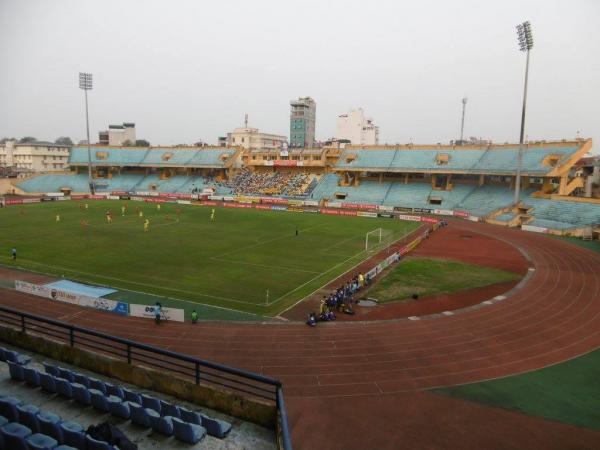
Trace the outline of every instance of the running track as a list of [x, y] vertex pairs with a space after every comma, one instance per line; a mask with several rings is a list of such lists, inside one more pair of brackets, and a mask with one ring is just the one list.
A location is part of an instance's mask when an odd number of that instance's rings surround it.
[[[289, 406], [294, 442], [297, 448], [397, 448], [402, 442], [409, 448], [469, 448], [477, 446], [492, 448], [569, 448], [569, 444], [591, 449], [600, 442], [599, 433], [457, 400], [444, 398], [424, 391], [429, 388], [472, 382], [533, 370], [566, 360], [600, 347], [600, 255], [562, 241], [531, 233], [462, 221], [453, 221], [450, 227], [475, 238], [481, 234], [494, 237], [520, 249], [529, 256], [532, 273], [526, 284], [505, 300], [486, 307], [459, 312], [453, 316], [414, 321], [404, 319], [381, 322], [350, 322], [325, 324], [312, 329], [298, 323], [264, 324], [205, 323], [198, 325], [167, 323], [158, 330], [151, 321], [113, 316], [3, 291], [3, 304], [71, 322], [162, 347], [270, 375], [282, 379]], [[442, 248], [447, 235], [443, 229], [433, 236]], [[465, 253], [477, 242], [465, 241]], [[494, 249], [490, 247], [488, 258], [494, 260]]]

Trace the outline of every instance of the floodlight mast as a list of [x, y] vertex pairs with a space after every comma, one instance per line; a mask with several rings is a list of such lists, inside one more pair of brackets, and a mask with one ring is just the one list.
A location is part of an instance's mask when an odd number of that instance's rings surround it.
[[530, 21], [526, 21], [516, 26], [519, 46], [520, 51], [526, 52], [526, 63], [523, 100], [521, 122], [518, 156], [517, 171], [515, 185], [515, 196], [514, 201], [515, 207], [520, 201], [521, 177], [525, 127], [526, 109], [527, 97], [528, 81], [529, 61], [530, 51], [533, 47], [533, 39]]
[[462, 110], [461, 129], [460, 140], [459, 145], [463, 145], [463, 137], [464, 127], [465, 113], [467, 101], [467, 98], [465, 97], [463, 98], [462, 99]]
[[88, 181], [90, 192], [93, 196], [95, 192], [94, 186], [92, 178], [91, 153], [89, 127], [88, 100], [87, 91], [92, 89], [92, 73], [85, 73], [79, 72], [79, 88], [84, 90], [85, 96], [86, 125], [87, 144], [88, 152]]

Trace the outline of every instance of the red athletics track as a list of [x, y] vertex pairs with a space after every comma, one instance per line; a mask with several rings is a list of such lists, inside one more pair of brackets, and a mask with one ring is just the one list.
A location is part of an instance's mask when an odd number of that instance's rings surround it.
[[[441, 249], [470, 252], [469, 244], [458, 245], [449, 230], [458, 230], [472, 236], [492, 236], [523, 250], [531, 257], [531, 266], [535, 269], [526, 284], [507, 299], [489, 306], [460, 312], [452, 316], [420, 321], [354, 322], [322, 324], [313, 329], [297, 323], [260, 325], [240, 323], [164, 324], [158, 329], [151, 321], [115, 316], [25, 296], [11, 291], [3, 291], [3, 304], [182, 352], [278, 377], [283, 381], [295, 447], [335, 449], [432, 448], [599, 448], [600, 433], [429, 393], [425, 389], [493, 378], [536, 369], [574, 357], [600, 346], [600, 255], [562, 241], [531, 233], [463, 221], [453, 221], [447, 230], [442, 229], [431, 238], [439, 241]], [[487, 259], [495, 259], [494, 247], [490, 246]]]

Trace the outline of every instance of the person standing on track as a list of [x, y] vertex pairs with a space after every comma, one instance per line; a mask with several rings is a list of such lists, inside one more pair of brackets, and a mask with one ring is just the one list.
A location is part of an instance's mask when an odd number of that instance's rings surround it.
[[12, 260], [16, 260], [17, 258], [17, 252], [16, 248], [13, 247], [11, 251], [11, 256]]
[[158, 325], [160, 323], [161, 317], [161, 311], [162, 307], [160, 303], [158, 301], [154, 306], [155, 322]]

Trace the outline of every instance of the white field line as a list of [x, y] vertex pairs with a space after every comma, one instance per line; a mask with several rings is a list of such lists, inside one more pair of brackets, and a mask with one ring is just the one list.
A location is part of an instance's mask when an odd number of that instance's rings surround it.
[[212, 260], [224, 262], [230, 264], [234, 264], [245, 265], [273, 270], [282, 270], [280, 269], [291, 271], [306, 273], [315, 274], [320, 273], [318, 272], [312, 271], [296, 268], [284, 266], [275, 266], [259, 264], [240, 261], [235, 261], [217, 257], [211, 257]]
[[[99, 282], [95, 282], [92, 284], [108, 288], [116, 288], [121, 291], [125, 291], [159, 298], [165, 298], [171, 300], [188, 303], [192, 305], [201, 305], [210, 308], [215, 308], [253, 316], [264, 317], [258, 314], [242, 311], [236, 309], [220, 306], [192, 301], [184, 299], [156, 294], [143, 291], [139, 291], [112, 285], [107, 285]], [[10, 269], [16, 269], [22, 271], [50, 276], [57, 278], [56, 274], [42, 271], [36, 271], [18, 266], [13, 266], [5, 264], [0, 264], [0, 266]]]
[[[284, 239], [293, 237], [290, 235], [285, 235], [276, 237], [272, 239], [256, 243], [257, 244], [251, 244], [247, 246], [236, 248], [235, 250], [221, 254], [211, 257], [212, 258], [221, 258], [228, 255], [235, 254], [247, 249], [254, 248], [273, 242]], [[323, 223], [310, 227], [304, 229], [300, 229], [299, 232], [304, 232], [326, 225]]]
[[[342, 262], [333, 267], [291, 291], [281, 296], [277, 299], [268, 304], [273, 305], [286, 296], [318, 278], [323, 275], [329, 272], [340, 265], [357, 256], [363, 253], [369, 253], [362, 249], [362, 251]], [[332, 280], [328, 280], [327, 282], [312, 292], [278, 313], [280, 316], [287, 311], [298, 304], [314, 294], [328, 285]], [[413, 230], [407, 233], [406, 233], [395, 240], [390, 242], [387, 246], [378, 249], [378, 251], [382, 251], [410, 235], [410, 234], [416, 230]], [[364, 260], [360, 260], [359, 262], [341, 274], [336, 278], [343, 276], [364, 262]]]
[[101, 279], [112, 280], [125, 283], [143, 286], [158, 289], [195, 295], [237, 303], [239, 303], [257, 306], [257, 303], [249, 302], [231, 298], [212, 295], [172, 288], [134, 281], [122, 279], [105, 275], [94, 274], [53, 265], [38, 262], [26, 259], [20, 259], [21, 261], [25, 261], [35, 265], [43, 266], [61, 271], [73, 273], [87, 276], [96, 277]]

